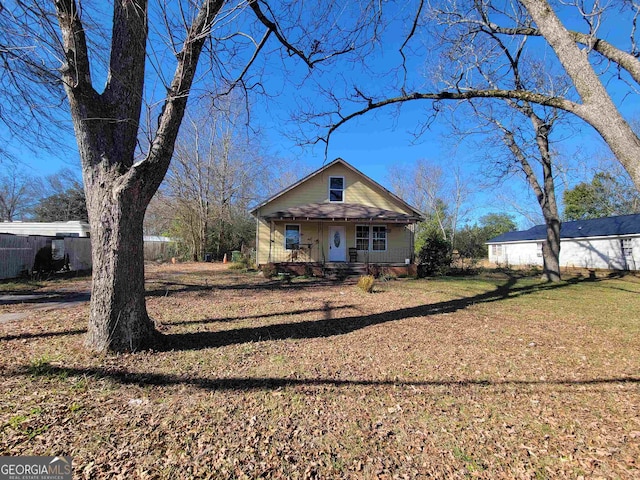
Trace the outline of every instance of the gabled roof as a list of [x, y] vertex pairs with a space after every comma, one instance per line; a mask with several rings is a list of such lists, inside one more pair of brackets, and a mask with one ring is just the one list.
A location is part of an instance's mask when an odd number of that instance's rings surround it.
[[413, 223], [421, 220], [421, 217], [375, 207], [358, 204], [340, 203], [314, 203], [290, 208], [285, 210], [274, 212], [264, 217], [265, 219], [282, 220], [308, 219], [321, 220], [341, 220], [386, 221], [404, 223]]
[[[421, 212], [381, 185], [342, 159], [337, 157], [336, 159], [324, 166], [308, 175], [264, 201], [250, 210], [250, 213], [255, 216], [257, 211], [264, 206], [288, 192], [292, 190], [308, 180], [320, 174], [331, 167], [339, 163], [353, 172], [362, 177], [394, 199], [397, 202], [401, 205], [414, 213], [417, 221], [424, 219], [424, 218]], [[357, 204], [350, 204], [352, 206], [357, 207]]]
[[[586, 238], [629, 235], [640, 234], [640, 214], [627, 215], [608, 217], [586, 220], [563, 222], [561, 225], [561, 239], [578, 238]], [[528, 230], [509, 232], [496, 237], [486, 243], [506, 243], [526, 241], [542, 240], [546, 240], [546, 229], [545, 225], [537, 225]]]

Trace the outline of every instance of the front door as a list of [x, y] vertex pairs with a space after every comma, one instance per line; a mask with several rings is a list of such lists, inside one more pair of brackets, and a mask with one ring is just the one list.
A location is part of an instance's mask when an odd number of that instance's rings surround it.
[[345, 226], [331, 226], [329, 229], [329, 262], [346, 262], [346, 241]]

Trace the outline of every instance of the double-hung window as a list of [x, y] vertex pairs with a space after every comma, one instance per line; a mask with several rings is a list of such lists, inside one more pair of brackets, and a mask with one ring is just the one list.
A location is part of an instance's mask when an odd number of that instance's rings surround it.
[[386, 226], [372, 226], [372, 251], [386, 251], [387, 247], [387, 237]]
[[356, 249], [362, 251], [387, 251], [387, 230], [385, 225], [376, 225], [372, 226], [366, 225], [356, 225]]
[[368, 251], [369, 249], [370, 227], [367, 225], [356, 225], [356, 249], [360, 251]]
[[300, 225], [285, 225], [285, 250], [295, 250], [299, 249], [300, 239]]
[[329, 202], [344, 202], [345, 181], [344, 177], [335, 177], [331, 176], [333, 177], [329, 177]]

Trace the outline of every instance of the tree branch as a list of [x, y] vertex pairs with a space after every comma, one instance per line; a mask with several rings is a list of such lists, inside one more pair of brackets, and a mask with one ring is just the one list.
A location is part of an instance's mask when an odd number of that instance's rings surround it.
[[242, 82], [244, 77], [251, 66], [254, 63], [263, 47], [264, 47], [269, 37], [273, 30], [267, 29], [267, 30], [259, 43], [256, 47], [254, 53], [241, 72], [237, 78], [232, 82], [228, 88], [223, 94], [224, 95], [228, 94], [236, 87], [238, 83]]
[[377, 102], [369, 101], [366, 107], [341, 117], [339, 121], [331, 125], [325, 138], [316, 140], [325, 142], [325, 155], [327, 154], [330, 138], [335, 131], [343, 125], [353, 119], [374, 110], [380, 109], [389, 105], [400, 104], [416, 100], [431, 100], [435, 101], [446, 100], [467, 100], [475, 98], [494, 98], [520, 100], [561, 109], [573, 113], [582, 118], [584, 113], [582, 105], [560, 97], [554, 97], [523, 90], [511, 90], [493, 89], [483, 90], [479, 89], [455, 92], [445, 92], [423, 93], [417, 92], [385, 99]]
[[75, 0], [56, 0], [55, 5], [59, 24], [62, 35], [62, 39], [66, 63], [62, 68], [63, 79], [69, 88], [75, 89], [79, 88], [93, 90], [92, 86], [87, 44], [84, 27], [80, 19], [77, 7]]
[[[635, 56], [616, 47], [610, 43], [603, 39], [594, 37], [590, 35], [575, 31], [567, 31], [575, 42], [582, 44], [597, 52], [618, 65], [628, 72], [637, 83], [640, 83], [640, 60]], [[517, 35], [530, 36], [543, 36], [539, 29], [535, 28], [504, 28], [489, 22], [488, 26], [492, 32], [513, 36]]]
[[418, 25], [419, 19], [422, 13], [424, 2], [424, 0], [420, 0], [420, 2], [413, 20], [411, 29], [400, 48], [399, 52], [402, 58], [403, 80], [403, 92], [406, 85], [408, 71], [406, 65], [406, 57], [404, 51], [404, 49], [414, 35], [416, 31]]
[[298, 56], [309, 68], [313, 68], [315, 62], [313, 61], [301, 51], [289, 43], [287, 39], [281, 33], [277, 25], [266, 17], [260, 8], [258, 0], [249, 0], [249, 4], [259, 20], [271, 31], [275, 34], [280, 43], [286, 47], [289, 53]]
[[171, 159], [179, 129], [186, 107], [188, 97], [195, 75], [199, 57], [214, 20], [224, 4], [224, 0], [206, 0], [203, 4], [188, 31], [182, 49], [177, 56], [178, 62], [159, 120], [158, 128], [146, 158], [134, 165], [127, 178], [123, 179], [123, 184], [129, 184], [144, 178], [144, 191], [149, 200], [155, 192], [165, 175]]
[[105, 90], [101, 98], [113, 118], [113, 125], [114, 135], [122, 140], [121, 144], [116, 147], [118, 151], [113, 153], [113, 161], [124, 163], [128, 168], [133, 162], [133, 158], [127, 159], [128, 152], [133, 152], [137, 141], [143, 89], [145, 74], [146, 52], [146, 45], [148, 33], [147, 14], [147, 0], [132, 0], [125, 2], [114, 1], [114, 11], [112, 33], [112, 39], [109, 70]]

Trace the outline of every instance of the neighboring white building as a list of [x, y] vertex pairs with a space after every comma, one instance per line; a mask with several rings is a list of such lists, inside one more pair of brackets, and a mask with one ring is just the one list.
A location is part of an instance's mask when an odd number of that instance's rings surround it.
[[[635, 214], [579, 221], [563, 222], [561, 228], [561, 240], [560, 265], [564, 267], [591, 268], [619, 270], [640, 270], [640, 214]], [[494, 238], [487, 242], [489, 250], [489, 260], [497, 264], [508, 265], [543, 265], [542, 246], [546, 238], [546, 225], [538, 225], [528, 230], [509, 232]]]
[[0, 222], [0, 233], [8, 233], [18, 235], [35, 235], [61, 237], [90, 237], [90, 227], [87, 222], [79, 221], [55, 222], [28, 222], [14, 221], [12, 222]]

